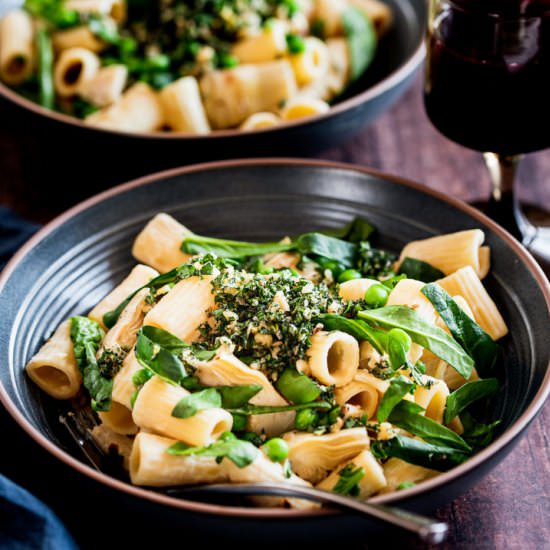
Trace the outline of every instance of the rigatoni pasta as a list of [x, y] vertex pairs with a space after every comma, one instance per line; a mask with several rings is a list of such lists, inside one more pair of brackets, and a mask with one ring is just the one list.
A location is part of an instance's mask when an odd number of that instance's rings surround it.
[[[127, 0], [67, 0], [55, 2], [55, 9], [47, 2], [25, 2], [23, 8], [10, 10], [0, 21], [0, 80], [27, 97], [36, 97], [42, 106], [82, 119], [88, 125], [109, 130], [134, 133], [173, 132], [203, 135], [215, 130], [240, 129], [250, 131], [272, 127], [296, 119], [326, 113], [331, 102], [368, 69], [375, 54], [377, 40], [392, 23], [391, 9], [380, 0], [320, 0], [304, 2], [242, 0], [227, 2], [214, 2], [167, 0], [148, 7], [148, 17], [143, 17], [140, 7], [128, 10]], [[48, 64], [36, 63], [36, 59], [53, 59], [55, 67], [53, 74]], [[353, 47], [359, 39], [365, 48]]]
[[[267, 481], [316, 487], [362, 499], [411, 486], [461, 463], [489, 442], [497, 423], [481, 419], [472, 404], [498, 392], [498, 381], [487, 377], [498, 370], [499, 349], [492, 337], [506, 334], [499, 312], [470, 264], [433, 283], [396, 274], [396, 256], [357, 239], [373, 229], [359, 218], [335, 237], [318, 231], [265, 243], [244, 242], [197, 235], [166, 213], [160, 213], [136, 236], [132, 251], [141, 263], [85, 317], [76, 315], [63, 323], [27, 364], [27, 375], [52, 397], [82, 401], [88, 397], [99, 424], [92, 432], [100, 448], [115, 448], [122, 456], [133, 484], [156, 487], [202, 483]], [[253, 499], [256, 506], [313, 506], [300, 499], [271, 497]], [[408, 266], [421, 278], [427, 265], [409, 257]], [[455, 242], [457, 234], [438, 237], [439, 242]], [[438, 269], [428, 265], [430, 278]], [[472, 234], [479, 242], [483, 242], [483, 235]]]

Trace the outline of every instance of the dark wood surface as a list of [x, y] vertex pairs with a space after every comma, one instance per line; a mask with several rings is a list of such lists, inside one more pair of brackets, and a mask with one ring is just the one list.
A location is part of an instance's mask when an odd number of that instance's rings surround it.
[[[451, 528], [449, 539], [442, 547], [449, 549], [500, 549], [539, 550], [550, 549], [550, 405], [550, 401], [532, 424], [526, 435], [513, 452], [476, 487], [437, 513], [438, 517], [448, 522]], [[430, 187], [468, 201], [487, 198], [489, 190], [489, 180], [480, 155], [449, 142], [435, 131], [423, 113], [420, 74], [413, 87], [393, 108], [368, 129], [345, 145], [318, 155], [323, 158], [361, 164], [421, 182]], [[58, 213], [59, 208], [54, 201], [45, 202], [22, 185], [24, 167], [19, 147], [0, 122], [0, 204], [7, 205], [31, 219], [44, 222]], [[523, 200], [550, 209], [550, 151], [530, 155], [524, 159], [519, 175], [520, 196]], [[379, 539], [358, 541], [358, 547], [370, 550], [377, 548], [425, 548], [412, 537], [396, 532]]]

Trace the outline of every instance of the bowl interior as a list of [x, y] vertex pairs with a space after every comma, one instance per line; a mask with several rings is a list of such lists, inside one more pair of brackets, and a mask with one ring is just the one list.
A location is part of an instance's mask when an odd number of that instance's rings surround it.
[[397, 252], [407, 241], [468, 228], [483, 227], [492, 255], [492, 270], [485, 282], [509, 326], [511, 332], [503, 341], [503, 358], [495, 373], [504, 383], [489, 414], [489, 419], [502, 418], [500, 432], [505, 432], [525, 410], [541, 386], [550, 356], [550, 339], [539, 336], [546, 333], [550, 321], [545, 294], [534, 274], [506, 240], [465, 212], [433, 196], [384, 176], [336, 166], [322, 166], [317, 163], [260, 162], [217, 166], [145, 179], [146, 183], [128, 186], [121, 192], [110, 193], [51, 226], [37, 238], [5, 276], [0, 295], [0, 380], [7, 397], [33, 427], [55, 444], [83, 462], [82, 457], [59, 423], [57, 412], [66, 405], [48, 398], [25, 376], [24, 365], [60, 322], [74, 314], [85, 314], [124, 276], [135, 262], [130, 254], [132, 240], [149, 218], [160, 211], [168, 212], [197, 233], [254, 240], [269, 240], [314, 229], [339, 227], [357, 215], [366, 217], [378, 228], [375, 245]]

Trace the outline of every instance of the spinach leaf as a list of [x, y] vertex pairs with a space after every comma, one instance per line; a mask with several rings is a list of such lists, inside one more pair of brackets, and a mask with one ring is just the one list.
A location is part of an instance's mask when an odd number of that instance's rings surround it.
[[460, 450], [464, 452], [471, 451], [471, 447], [457, 434], [453, 431], [439, 423], [418, 413], [423, 409], [413, 402], [402, 400], [393, 408], [387, 420], [397, 426], [425, 440], [426, 442], [438, 445], [442, 445]]
[[394, 305], [377, 309], [358, 312], [359, 317], [378, 325], [391, 328], [399, 328], [407, 332], [414, 342], [426, 348], [449, 364], [466, 380], [470, 377], [474, 363], [473, 361], [458, 343], [442, 329], [426, 321], [412, 309], [405, 306]]
[[39, 29], [36, 34], [36, 46], [38, 61], [38, 74], [39, 94], [40, 104], [44, 107], [51, 110], [55, 109], [55, 92], [53, 78], [53, 71], [54, 55], [51, 37], [46, 29]]
[[149, 368], [161, 377], [179, 385], [187, 375], [185, 368], [181, 360], [169, 350], [165, 349], [146, 335], [142, 327], [139, 332], [135, 349], [136, 358], [142, 366]]
[[335, 314], [324, 314], [319, 317], [319, 320], [327, 330], [339, 330], [347, 333], [353, 336], [358, 340], [366, 340], [381, 354], [387, 350], [388, 346], [388, 337], [387, 332], [374, 328], [362, 320], [356, 319], [351, 319]]
[[341, 228], [321, 231], [323, 234], [340, 239], [346, 240], [353, 243], [358, 243], [363, 241], [367, 241], [375, 230], [374, 226], [370, 224], [367, 220], [358, 217], [353, 220]]
[[303, 255], [312, 254], [337, 261], [346, 267], [352, 267], [355, 259], [356, 245], [321, 233], [304, 233], [288, 243], [275, 242], [259, 243], [221, 239], [196, 235], [190, 235], [185, 238], [181, 246], [182, 251], [191, 254], [203, 254], [210, 253], [222, 258], [230, 258], [234, 259], [245, 258], [252, 256], [259, 256], [269, 253], [287, 251], [296, 251]]
[[145, 325], [141, 329], [141, 333], [150, 340], [164, 349], [174, 354], [179, 354], [182, 350], [190, 347], [190, 345], [184, 342], [176, 336], [165, 330], [154, 326]]
[[387, 344], [389, 362], [392, 369], [397, 370], [403, 367], [408, 367], [410, 363], [407, 355], [411, 347], [411, 339], [406, 332], [397, 328], [393, 328], [388, 333], [388, 346]]
[[34, 16], [44, 19], [54, 27], [58, 29], [65, 29], [79, 24], [80, 20], [80, 16], [77, 11], [65, 8], [63, 0], [24, 0], [24, 8]]
[[446, 471], [462, 463], [468, 459], [468, 454], [455, 448], [432, 444], [401, 435], [398, 435], [388, 440], [379, 440], [371, 442], [371, 450], [375, 457], [379, 459], [385, 459], [391, 457], [398, 458], [408, 463], [440, 471]]
[[434, 282], [423, 287], [421, 291], [430, 301], [441, 316], [455, 339], [468, 353], [474, 360], [481, 373], [488, 373], [494, 365], [500, 353], [500, 348], [484, 330], [471, 318], [466, 314], [443, 288]]
[[464, 428], [463, 437], [473, 448], [478, 449], [484, 448], [493, 440], [496, 427], [501, 423], [501, 419], [489, 424], [480, 423], [469, 413], [466, 410], [459, 416]]
[[372, 61], [377, 47], [377, 41], [376, 32], [370, 18], [361, 10], [350, 5], [342, 14], [342, 23], [347, 41], [350, 58], [350, 79], [353, 81], [359, 78], [365, 71]]
[[403, 398], [407, 393], [411, 393], [416, 386], [414, 383], [407, 378], [401, 375], [391, 380], [388, 388], [384, 394], [382, 399], [379, 404], [377, 412], [377, 419], [380, 423], [386, 421], [393, 409]]
[[104, 336], [104, 332], [98, 323], [86, 317], [79, 316], [71, 317], [70, 335], [77, 364], [82, 375], [84, 388], [90, 393], [92, 408], [97, 411], [107, 411], [111, 409], [112, 390], [113, 380], [101, 374], [96, 357], [101, 341]]
[[228, 408], [227, 410], [233, 414], [247, 416], [261, 414], [270, 414], [282, 412], [297, 411], [305, 409], [312, 409], [325, 410], [333, 408], [330, 403], [323, 401], [318, 402], [297, 404], [284, 406], [258, 406], [249, 404], [236, 408]]
[[226, 409], [232, 409], [239, 408], [246, 405], [248, 401], [263, 389], [261, 385], [240, 385], [238, 386], [218, 386], [214, 388], [220, 393], [222, 403], [222, 407]]
[[398, 274], [405, 274], [407, 277], [428, 283], [435, 281], [444, 277], [445, 274], [428, 263], [414, 258], [406, 257], [401, 264], [398, 270]]
[[339, 478], [336, 484], [333, 488], [332, 491], [339, 494], [358, 497], [360, 493], [359, 483], [365, 475], [365, 470], [361, 467], [357, 467], [352, 463], [345, 466], [339, 473]]
[[172, 411], [171, 415], [174, 417], [183, 419], [191, 417], [201, 410], [212, 408], [219, 408], [222, 404], [222, 400], [218, 391], [214, 388], [209, 388], [193, 393], [181, 399], [176, 405]]
[[498, 379], [493, 378], [488, 379], [471, 381], [466, 383], [456, 390], [451, 393], [447, 398], [444, 416], [444, 422], [447, 424], [467, 407], [475, 401], [492, 396], [498, 391], [499, 387]]
[[288, 400], [294, 404], [309, 403], [315, 401], [321, 394], [321, 388], [314, 380], [292, 368], [288, 368], [280, 375], [275, 384], [276, 389]]
[[253, 462], [259, 456], [260, 452], [252, 443], [237, 439], [231, 432], [226, 432], [215, 442], [208, 446], [202, 447], [191, 447], [181, 442], [176, 443], [167, 449], [168, 454], [179, 456], [207, 456], [216, 458], [218, 462], [226, 458], [232, 461], [238, 468], [244, 468]]

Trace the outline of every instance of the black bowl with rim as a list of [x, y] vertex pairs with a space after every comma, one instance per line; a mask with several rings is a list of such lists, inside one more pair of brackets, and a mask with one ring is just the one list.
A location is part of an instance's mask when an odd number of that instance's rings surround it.
[[47, 110], [17, 94], [0, 83], [0, 117], [10, 121], [11, 135], [20, 136], [23, 172], [31, 187], [44, 189], [42, 200], [52, 200], [52, 189], [64, 190], [54, 200], [59, 201], [70, 195], [67, 205], [74, 204], [74, 200], [146, 173], [192, 163], [222, 159], [264, 156], [308, 156], [345, 142], [356, 134], [392, 105], [411, 83], [416, 70], [424, 59], [423, 38], [426, 18], [426, 0], [384, 0], [391, 6], [394, 14], [394, 24], [380, 42], [373, 64], [365, 73], [327, 113], [272, 128], [256, 131], [224, 130], [201, 136], [172, 133], [151, 133], [133, 134], [92, 128], [75, 118]]
[[[502, 343], [505, 353], [497, 372], [503, 387], [493, 403], [490, 419], [503, 419], [495, 442], [459, 467], [412, 488], [373, 498], [373, 502], [388, 503], [427, 513], [459, 496], [491, 470], [515, 445], [541, 407], [550, 390], [550, 340], [545, 336], [549, 325], [550, 285], [526, 250], [499, 226], [466, 204], [407, 181], [359, 167], [343, 164], [282, 159], [221, 162], [167, 171], [117, 187], [80, 204], [50, 223], [28, 242], [4, 270], [0, 283], [0, 399], [15, 421], [7, 422], [21, 442], [2, 451], [13, 457], [13, 474], [53, 506], [82, 541], [98, 543], [107, 527], [92, 531], [84, 517], [119, 530], [122, 520], [141, 526], [132, 534], [142, 540], [150, 533], [174, 537], [188, 529], [212, 542], [216, 538], [229, 542], [267, 539], [272, 543], [360, 539], [381, 526], [350, 513], [338, 513], [329, 509], [318, 511], [275, 510], [195, 502], [176, 499], [160, 492], [136, 487], [92, 469], [57, 420], [61, 405], [46, 397], [26, 376], [23, 367], [44, 340], [64, 318], [85, 313], [123, 277], [135, 262], [130, 254], [132, 240], [148, 219], [161, 210], [170, 213], [196, 233], [250, 240], [270, 240], [315, 229], [339, 227], [357, 215], [368, 218], [378, 228], [375, 245], [397, 252], [409, 240], [470, 228], [483, 228], [492, 254], [492, 269], [485, 282], [511, 330]], [[124, 529], [121, 540], [128, 540], [129, 534]]]

